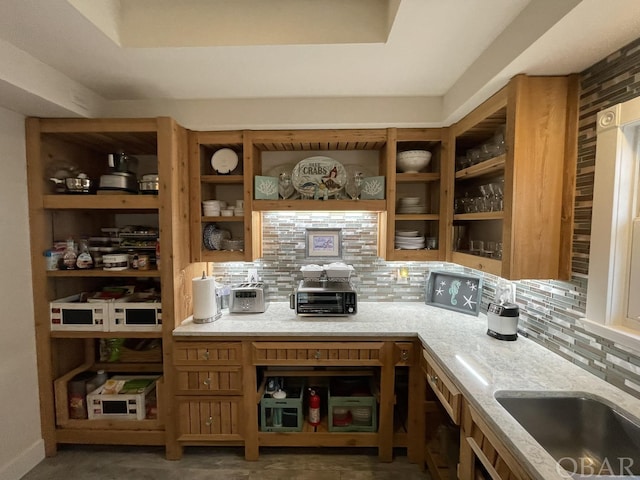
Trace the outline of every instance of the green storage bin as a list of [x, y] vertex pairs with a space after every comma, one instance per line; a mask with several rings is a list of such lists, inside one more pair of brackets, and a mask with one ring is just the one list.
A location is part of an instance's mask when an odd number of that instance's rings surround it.
[[304, 379], [297, 377], [284, 377], [284, 384], [282, 389], [287, 393], [287, 397], [283, 399], [275, 399], [269, 394], [265, 393], [261, 399], [260, 404], [260, 431], [267, 432], [298, 432], [302, 431], [304, 418], [303, 411]]
[[[328, 393], [328, 431], [333, 432], [377, 432], [377, 401], [374, 394], [373, 379], [367, 378], [354, 382], [351, 388], [347, 384], [338, 386], [339, 378], [331, 382]], [[345, 416], [343, 411], [350, 412]]]

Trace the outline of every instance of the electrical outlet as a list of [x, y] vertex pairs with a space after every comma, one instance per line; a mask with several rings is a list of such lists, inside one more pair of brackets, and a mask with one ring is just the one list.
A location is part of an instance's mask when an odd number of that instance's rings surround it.
[[258, 282], [259, 280], [257, 268], [250, 268], [248, 269], [247, 278], [247, 282], [252, 283]]

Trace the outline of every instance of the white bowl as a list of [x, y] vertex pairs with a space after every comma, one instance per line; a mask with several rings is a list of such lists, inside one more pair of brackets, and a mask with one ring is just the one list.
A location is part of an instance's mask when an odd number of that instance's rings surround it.
[[421, 198], [419, 197], [404, 197], [400, 198], [400, 203], [404, 206], [408, 206], [419, 205]]
[[417, 237], [419, 232], [418, 231], [400, 230], [396, 230], [395, 234], [397, 235], [395, 236], [406, 237]]
[[406, 173], [417, 173], [429, 164], [432, 156], [431, 152], [424, 150], [410, 150], [412, 151], [399, 152], [397, 155], [397, 165], [401, 172]]

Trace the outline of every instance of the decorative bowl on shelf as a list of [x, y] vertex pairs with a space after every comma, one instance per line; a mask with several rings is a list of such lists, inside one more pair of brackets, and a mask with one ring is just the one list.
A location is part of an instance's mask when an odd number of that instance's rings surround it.
[[411, 151], [398, 152], [396, 159], [397, 165], [400, 171], [404, 173], [417, 173], [429, 164], [432, 156], [431, 152], [424, 150], [409, 150]]

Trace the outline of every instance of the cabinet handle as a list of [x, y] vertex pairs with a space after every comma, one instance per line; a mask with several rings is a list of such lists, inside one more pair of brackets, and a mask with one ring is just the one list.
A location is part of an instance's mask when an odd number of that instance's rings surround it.
[[206, 426], [211, 426], [213, 422], [213, 417], [212, 419], [211, 415], [205, 423]]
[[409, 358], [409, 354], [408, 350], [401, 350], [400, 359], [403, 361], [407, 361]]
[[320, 350], [317, 350], [314, 355], [315, 359], [318, 360], [321, 358], [321, 354]]
[[437, 383], [437, 382], [439, 379], [437, 375], [430, 375], [429, 378], [430, 382], [433, 383]]
[[210, 356], [208, 349], [203, 353], [203, 359], [205, 360], [209, 360]]
[[204, 385], [209, 386], [211, 384], [211, 380], [210, 378], [206, 378], [203, 382]]

